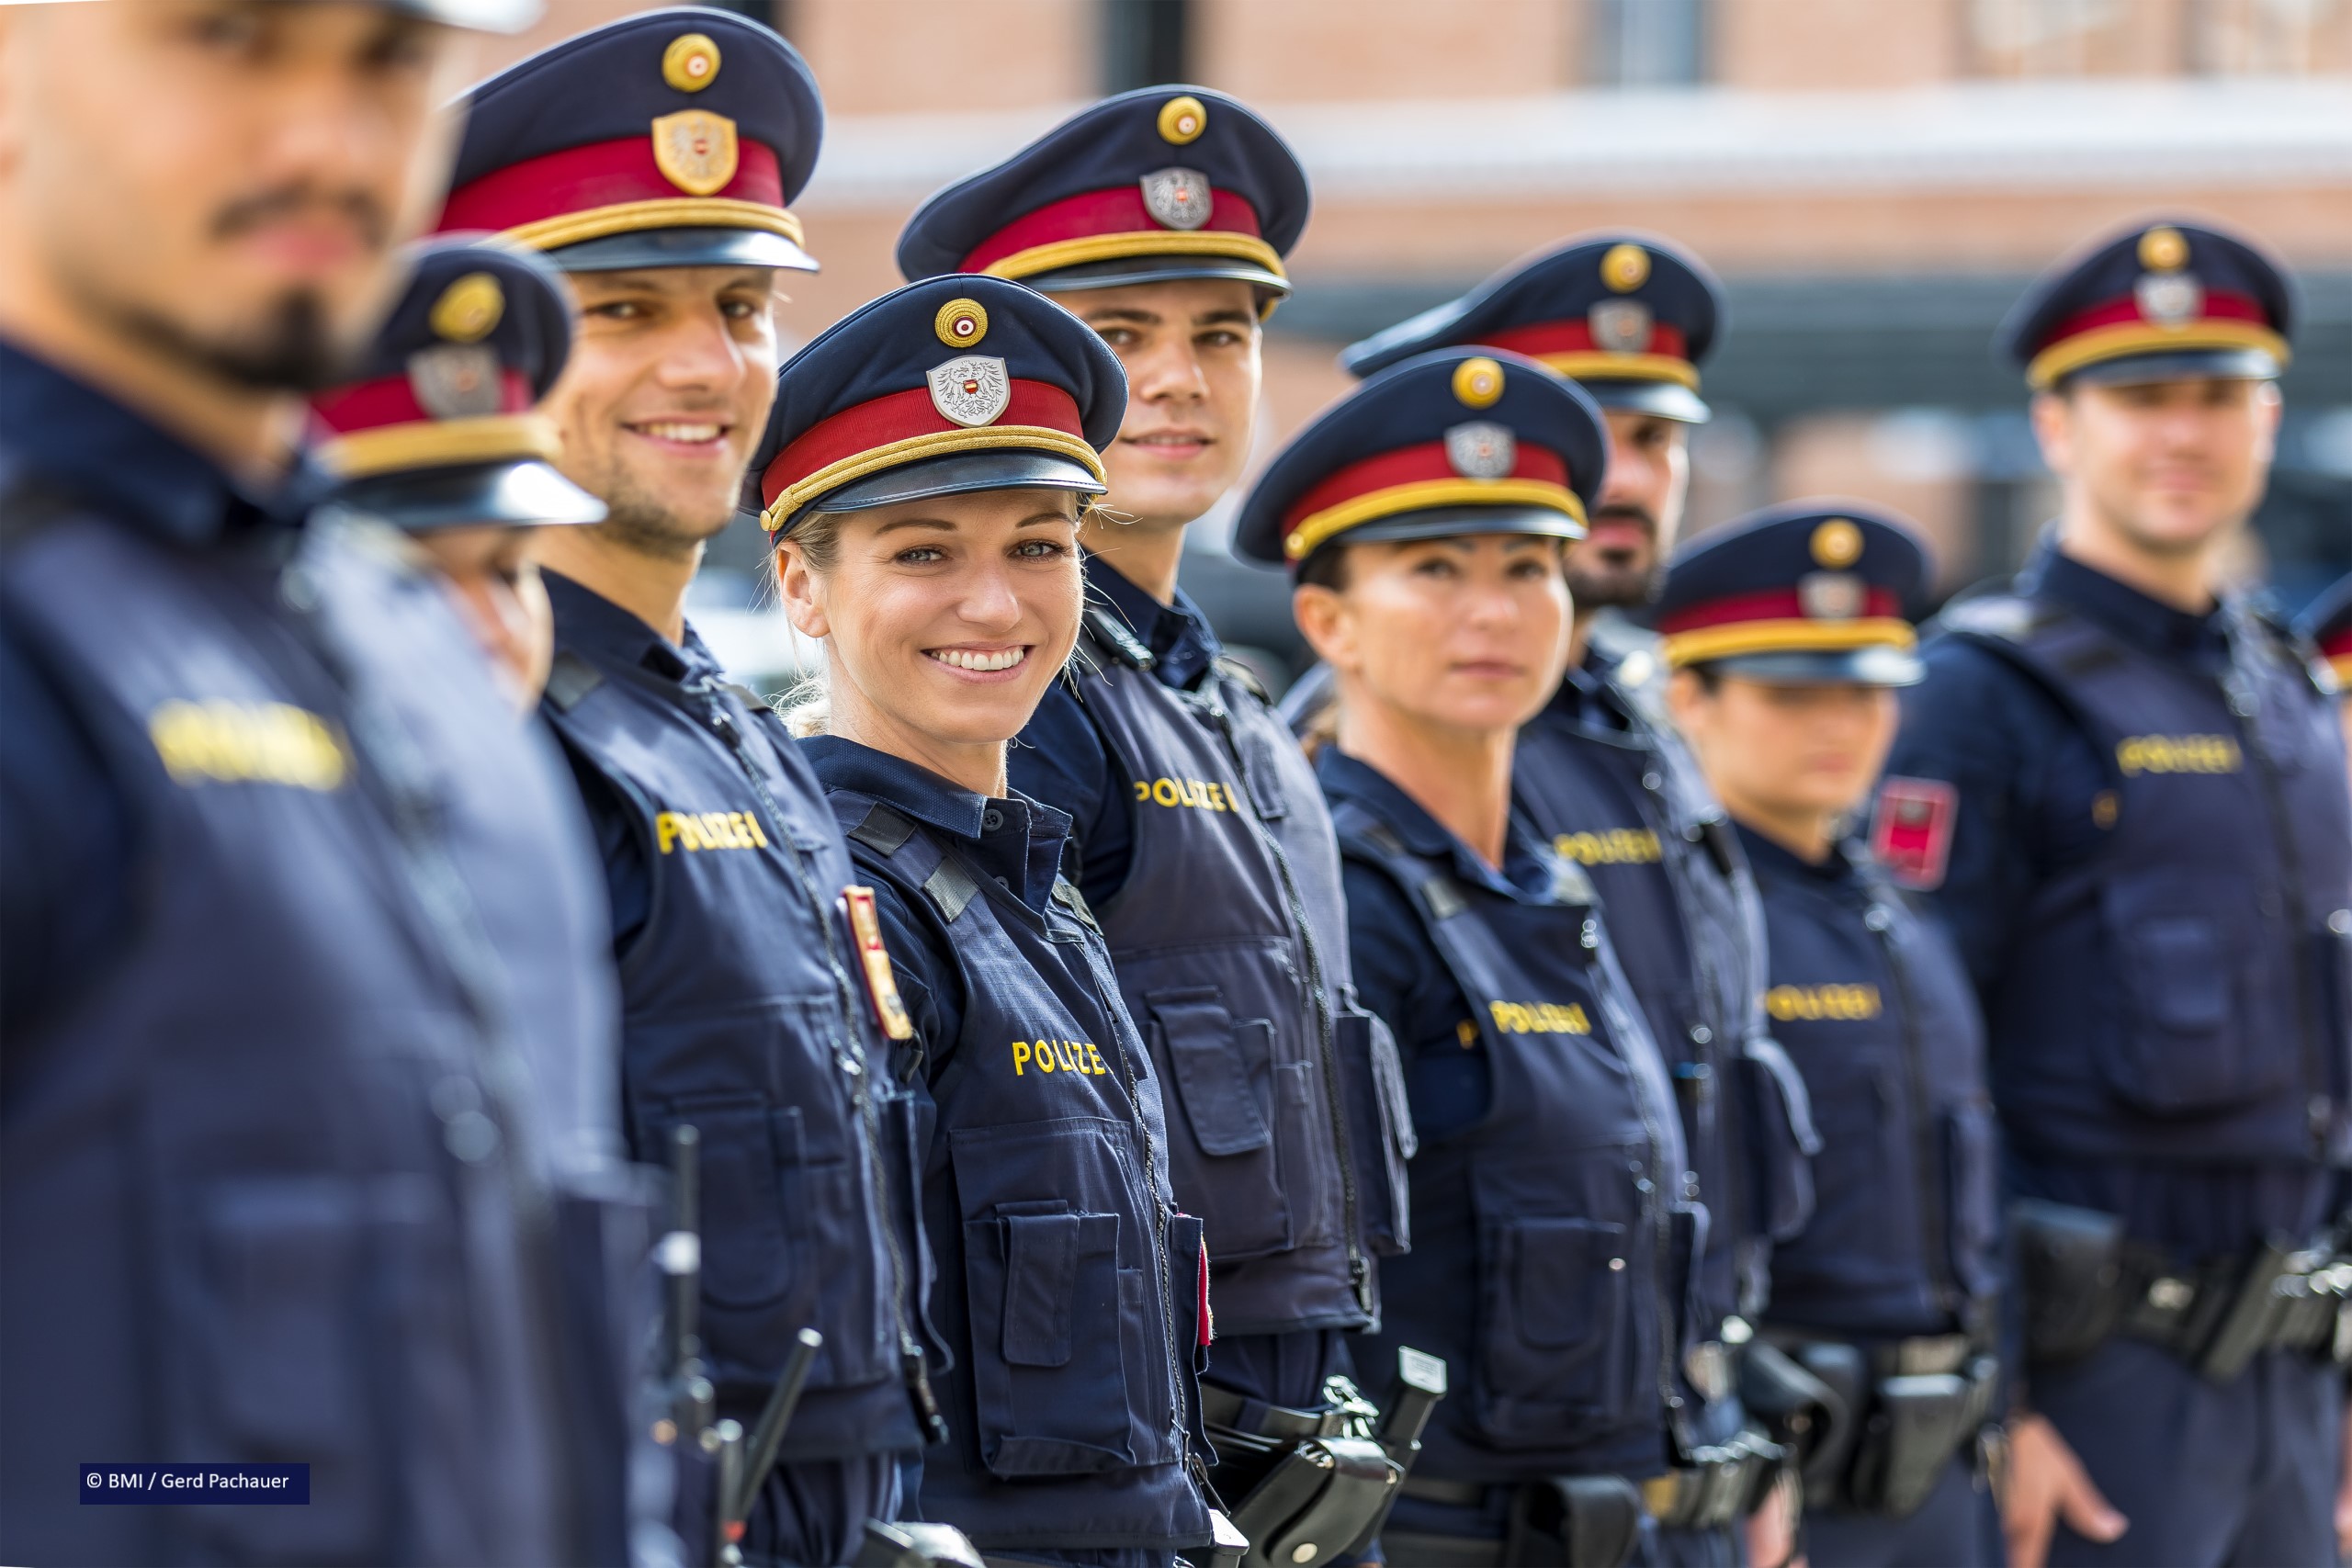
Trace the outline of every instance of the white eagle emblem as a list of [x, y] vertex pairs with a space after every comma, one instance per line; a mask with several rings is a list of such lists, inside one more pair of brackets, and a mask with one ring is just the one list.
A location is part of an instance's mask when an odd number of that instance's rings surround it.
[[2199, 278], [2188, 272], [2144, 273], [2135, 284], [2134, 296], [2142, 318], [2162, 326], [2177, 327], [2199, 318], [2203, 314], [2204, 291]]
[[1648, 350], [1654, 335], [1654, 319], [1648, 307], [1637, 299], [1613, 299], [1598, 301], [1589, 310], [1589, 326], [1595, 347], [1611, 353], [1637, 353]]
[[1842, 572], [1815, 572], [1802, 576], [1797, 583], [1801, 608], [1808, 618], [1825, 620], [1851, 620], [1860, 616], [1866, 604], [1866, 585], [1859, 575]]
[[1010, 401], [1010, 380], [1005, 361], [998, 356], [967, 355], [947, 361], [929, 370], [927, 378], [931, 398], [937, 411], [950, 422], [967, 428], [989, 425], [1005, 412]]
[[1497, 479], [1510, 475], [1516, 464], [1516, 441], [1510, 429], [1491, 422], [1471, 422], [1451, 427], [1444, 432], [1444, 444], [1449, 464], [1459, 476], [1479, 479]]
[[1188, 231], [1201, 229], [1209, 219], [1213, 195], [1206, 175], [1176, 165], [1145, 175], [1139, 183], [1148, 212], [1158, 222], [1168, 229]]
[[500, 362], [495, 351], [486, 344], [440, 344], [410, 355], [406, 367], [409, 383], [419, 404], [436, 421], [498, 414], [503, 400]]

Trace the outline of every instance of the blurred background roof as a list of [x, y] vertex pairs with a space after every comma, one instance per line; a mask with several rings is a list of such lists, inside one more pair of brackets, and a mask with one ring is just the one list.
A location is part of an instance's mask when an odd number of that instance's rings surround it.
[[[1991, 329], [2035, 271], [2100, 231], [2157, 214], [2208, 218], [2251, 232], [2287, 259], [2304, 294], [2282, 447], [2248, 566], [2292, 605], [2352, 567], [2352, 0], [743, 0], [727, 7], [774, 24], [804, 51], [824, 86], [831, 125], [815, 181], [799, 206], [824, 273], [794, 280], [787, 328], [801, 339], [899, 281], [889, 253], [902, 218], [929, 191], [1001, 157], [1094, 96], [1159, 81], [1196, 81], [1245, 96], [1295, 142], [1315, 182], [1316, 215], [1290, 266], [1298, 290], [1271, 321], [1261, 452], [1349, 384], [1330, 357], [1339, 345], [1456, 293], [1518, 256], [1601, 227], [1648, 230], [1696, 251], [1724, 278], [1729, 330], [1704, 381], [1718, 417], [1694, 441], [1693, 530], [1770, 501], [1829, 491], [1903, 509], [1934, 538], [1947, 589], [2015, 565], [2051, 506], [2016, 374], [1992, 358]], [[741, 675], [775, 682], [793, 659], [790, 636], [760, 611], [765, 538], [750, 525], [716, 547], [696, 594], [695, 621]], [[1230, 637], [1285, 655], [1293, 649], [1283, 581], [1231, 561], [1222, 517], [1194, 528], [1184, 574]], [[554, 0], [535, 33], [497, 42], [502, 61], [639, 6], [607, 0]]]

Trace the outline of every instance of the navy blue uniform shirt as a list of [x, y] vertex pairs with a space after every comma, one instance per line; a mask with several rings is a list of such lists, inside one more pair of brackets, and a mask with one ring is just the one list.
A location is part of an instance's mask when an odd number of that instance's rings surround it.
[[[1903, 722], [1887, 773], [1950, 781], [1957, 787], [1957, 808], [1944, 881], [1928, 897], [1951, 931], [1988, 1013], [2030, 890], [2098, 851], [2093, 798], [2109, 786], [2097, 744], [2041, 685], [1996, 654], [1957, 637], [1936, 637], [1923, 648], [1928, 678], [1902, 694]], [[2113, 1160], [2023, 1159], [2011, 1150], [2012, 1192], [2120, 1213], [2132, 1235], [2163, 1240], [2191, 1255], [2234, 1250], [2267, 1232], [2307, 1235], [2323, 1217], [2328, 1185], [2319, 1172], [2301, 1165], [2185, 1167]], [[2041, 594], [2092, 620], [2137, 648], [2212, 681], [2228, 667], [2229, 650], [2221, 614], [2179, 611], [2070, 558], [2046, 542], [2024, 570]], [[2075, 918], [2096, 923], [2099, 912], [2087, 900]]]
[[[1008, 773], [1012, 787], [1023, 795], [1057, 803], [1069, 813], [1080, 864], [1076, 884], [1091, 907], [1103, 907], [1125, 886], [1133, 859], [1134, 820], [1125, 784], [1107, 747], [1067, 681], [1057, 681], [1048, 689], [1029, 724], [1008, 750]], [[1164, 605], [1125, 579], [1102, 557], [1089, 551], [1084, 563], [1088, 597], [1123, 621], [1156, 658], [1150, 675], [1171, 689], [1185, 690], [1222, 654], [1221, 645], [1205, 616], [1180, 587], [1171, 604]]]
[[[133, 825], [120, 793], [107, 776], [92, 743], [37, 658], [5, 624], [0, 624], [0, 1036], [15, 1039], [99, 974], [130, 913]], [[271, 496], [251, 494], [210, 460], [111, 399], [0, 338], [0, 463], [30, 486], [58, 490], [154, 538], [194, 546], [263, 530], [293, 530], [316, 492], [316, 475], [300, 468]]]

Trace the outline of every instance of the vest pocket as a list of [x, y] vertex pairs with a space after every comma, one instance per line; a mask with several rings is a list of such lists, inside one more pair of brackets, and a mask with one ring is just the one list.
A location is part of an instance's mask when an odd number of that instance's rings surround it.
[[2289, 1020], [2276, 1017], [2257, 946], [2266, 925], [2241, 890], [2172, 874], [2114, 877], [2103, 895], [2105, 923], [2119, 961], [2121, 1013], [2105, 1032], [2103, 1069], [2109, 1088], [2125, 1104], [2155, 1116], [2220, 1111], [2293, 1085], [2299, 1071], [2297, 1032]]
[[701, 1277], [703, 1295], [715, 1305], [755, 1308], [777, 1301], [788, 1288], [791, 1262], [776, 1134], [797, 1154], [798, 1109], [784, 1109], [775, 1128], [764, 1101], [755, 1095], [678, 1108], [673, 1121], [693, 1124], [699, 1134], [700, 1227], [705, 1239]]
[[1335, 1018], [1335, 1040], [1349, 1119], [1351, 1150], [1357, 1167], [1364, 1243], [1378, 1256], [1398, 1256], [1410, 1249], [1408, 1163], [1417, 1147], [1397, 1047], [1385, 1023], [1374, 1015], [1351, 1008]]
[[1640, 1265], [1623, 1224], [1576, 1218], [1529, 1217], [1485, 1221], [1481, 1227], [1481, 1315], [1475, 1391], [1479, 1427], [1496, 1442], [1555, 1447], [1577, 1435], [1568, 1427], [1614, 1426], [1627, 1410], [1637, 1358], [1628, 1320], [1632, 1295], [1629, 1277]]
[[1128, 1400], [1122, 1343], [1123, 1280], [1117, 1265], [1118, 1215], [1066, 1212], [1011, 1213], [966, 1223], [967, 1269], [982, 1457], [990, 1472], [1003, 1477], [1084, 1474], [1134, 1462], [1128, 1430]]
[[1951, 1107], [1944, 1115], [1946, 1214], [1950, 1236], [1950, 1265], [1962, 1290], [1973, 1298], [1988, 1298], [1998, 1287], [1997, 1131], [1991, 1107], [1983, 1103]]
[[1182, 1116], [1170, 1119], [1171, 1185], [1186, 1207], [1198, 1210], [1207, 1228], [1212, 1253], [1220, 1261], [1234, 1261], [1280, 1251], [1293, 1245], [1291, 1210], [1284, 1192], [1272, 1122], [1273, 1031], [1269, 1020], [1234, 1021], [1216, 987], [1198, 987], [1148, 992], [1144, 998], [1151, 1045], [1165, 1063]]
[[1771, 1038], [1758, 1038], [1733, 1063], [1751, 1165], [1750, 1234], [1785, 1242], [1800, 1233], [1814, 1212], [1816, 1198], [1811, 1158], [1821, 1147], [1806, 1083], [1782, 1045]]

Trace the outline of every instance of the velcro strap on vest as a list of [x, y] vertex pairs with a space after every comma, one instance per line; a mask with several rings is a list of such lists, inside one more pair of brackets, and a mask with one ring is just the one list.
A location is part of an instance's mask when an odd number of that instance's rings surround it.
[[979, 890], [978, 883], [952, 857], [944, 859], [922, 885], [922, 890], [939, 908], [946, 920], [952, 924]]
[[546, 698], [560, 712], [569, 712], [604, 682], [605, 677], [577, 653], [566, 649], [555, 657], [545, 688]]
[[1468, 906], [1452, 880], [1442, 875], [1433, 875], [1420, 885], [1419, 891], [1434, 919], [1444, 920], [1462, 913]]
[[845, 836], [886, 856], [893, 854], [913, 836], [915, 827], [910, 820], [886, 806], [875, 804], [857, 825], [848, 829]]

